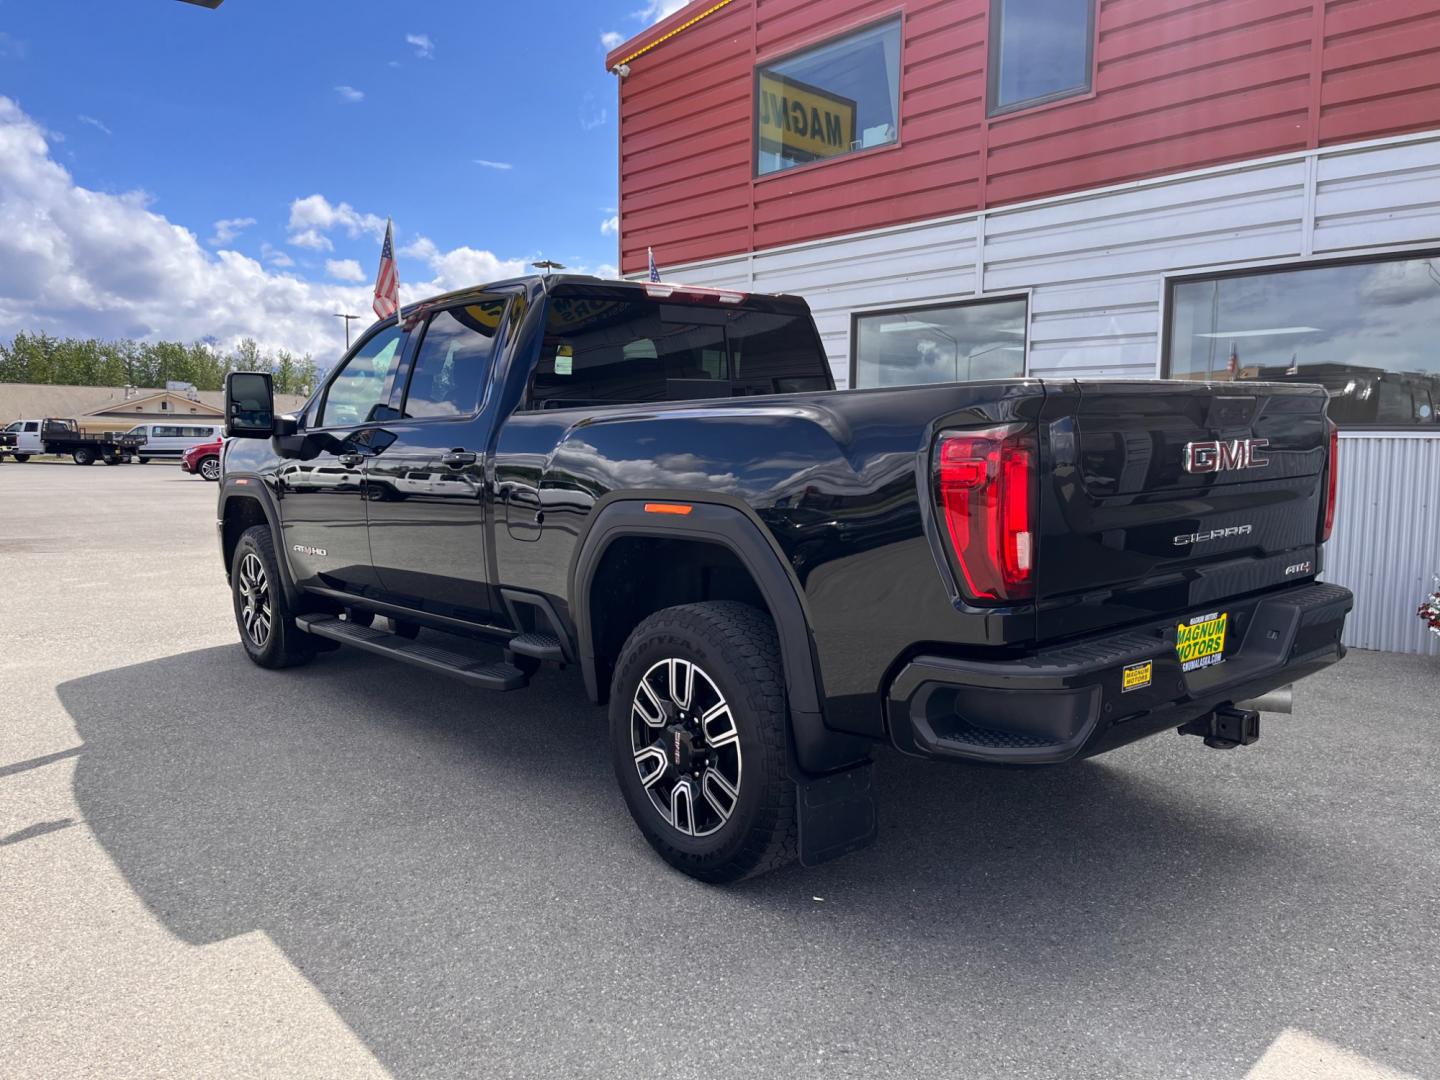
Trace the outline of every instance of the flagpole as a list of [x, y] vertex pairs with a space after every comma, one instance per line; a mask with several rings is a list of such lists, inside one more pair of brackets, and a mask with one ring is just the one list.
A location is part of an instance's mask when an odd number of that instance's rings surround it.
[[395, 279], [395, 313], [397, 328], [399, 330], [401, 321], [400, 313], [401, 309], [399, 291], [398, 259], [394, 244], [393, 233], [393, 219], [387, 215], [387, 240], [389, 244]]

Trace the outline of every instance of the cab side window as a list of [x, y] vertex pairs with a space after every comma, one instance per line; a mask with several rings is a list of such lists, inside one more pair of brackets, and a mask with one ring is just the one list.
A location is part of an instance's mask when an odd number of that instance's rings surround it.
[[505, 299], [498, 298], [481, 300], [438, 312], [430, 318], [414, 362], [402, 412], [406, 418], [466, 416], [474, 413], [479, 407], [491, 368], [494, 348], [504, 316]]
[[399, 329], [392, 325], [378, 332], [356, 351], [329, 385], [318, 418], [316, 427], [344, 426], [365, 423], [380, 417], [380, 409], [388, 404], [403, 338]]

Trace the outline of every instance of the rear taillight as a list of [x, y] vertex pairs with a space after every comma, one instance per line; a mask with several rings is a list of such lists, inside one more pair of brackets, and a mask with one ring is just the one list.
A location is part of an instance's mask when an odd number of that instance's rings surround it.
[[1320, 529], [1319, 542], [1324, 544], [1331, 536], [1336, 512], [1338, 467], [1338, 429], [1334, 421], [1326, 418], [1328, 433], [1328, 457], [1326, 465], [1326, 498], [1323, 518]]
[[1018, 424], [982, 430], [942, 433], [936, 447], [937, 499], [967, 595], [972, 599], [1001, 602], [1028, 599], [1033, 595], [1034, 561], [1033, 511], [1037, 484], [1034, 443]]

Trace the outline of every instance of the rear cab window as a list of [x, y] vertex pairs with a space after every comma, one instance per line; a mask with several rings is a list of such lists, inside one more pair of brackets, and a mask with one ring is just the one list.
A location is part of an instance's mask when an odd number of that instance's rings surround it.
[[643, 297], [638, 290], [560, 285], [549, 299], [540, 357], [531, 376], [526, 406], [530, 409], [563, 409], [827, 390], [834, 388], [828, 363], [808, 312], [801, 308], [735, 305], [679, 294], [671, 298]]

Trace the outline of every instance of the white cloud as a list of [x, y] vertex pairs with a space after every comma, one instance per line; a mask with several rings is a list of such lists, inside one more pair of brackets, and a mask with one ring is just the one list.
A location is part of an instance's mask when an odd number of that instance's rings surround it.
[[378, 242], [383, 238], [386, 221], [377, 215], [359, 212], [346, 202], [333, 204], [320, 193], [293, 200], [290, 208], [288, 241], [291, 245], [318, 251], [332, 251], [334, 245], [326, 234], [335, 229], [342, 229], [352, 239], [366, 234]]
[[665, 18], [684, 7], [689, 0], [646, 0], [645, 6], [639, 10], [633, 13], [633, 17], [647, 24], [652, 24]]
[[67, 170], [53, 159], [42, 128], [8, 98], [0, 97], [0, 219], [8, 224], [0, 233], [0, 338], [25, 330], [84, 336], [214, 340], [224, 349], [251, 335], [264, 346], [312, 352], [325, 363], [338, 353], [332, 311], [367, 310], [369, 291], [364, 287], [311, 282], [267, 270], [260, 262], [230, 250], [209, 254], [193, 233], [150, 209], [144, 193], [111, 194], [78, 186]]
[[494, 161], [485, 159], [474, 159], [474, 163], [483, 167], [496, 170], [512, 170], [513, 164], [506, 162]]
[[402, 298], [405, 302], [446, 291], [522, 275], [529, 272], [526, 259], [501, 259], [491, 252], [464, 246], [443, 252], [428, 238], [423, 236], [400, 250], [399, 254], [425, 263], [434, 277], [409, 289], [402, 275]]
[[365, 96], [364, 92], [348, 85], [337, 85], [333, 88], [342, 103], [349, 104], [354, 104], [363, 101]]
[[619, 229], [619, 216], [616, 214], [603, 220], [600, 227], [600, 231], [602, 235], [618, 235]]
[[362, 282], [368, 279], [358, 260], [352, 259], [336, 260], [332, 259], [326, 261], [326, 272], [329, 277], [335, 280], [350, 282]]
[[251, 217], [218, 220], [214, 222], [214, 233], [208, 242], [213, 246], [218, 246], [230, 243], [245, 229], [256, 224], [256, 219]]
[[290, 268], [295, 266], [295, 260], [282, 249], [276, 248], [267, 242], [262, 242], [261, 249], [261, 258], [263, 262], [267, 262], [275, 266], [283, 268]]
[[611, 51], [617, 47], [626, 40], [625, 35], [615, 31], [606, 31], [601, 34], [600, 41], [602, 48], [607, 52]]
[[583, 130], [589, 131], [604, 124], [608, 117], [608, 111], [606, 107], [599, 105], [592, 91], [586, 91], [582, 98], [579, 110], [579, 121]]
[[290, 235], [288, 241], [291, 245], [317, 251], [332, 251], [334, 246], [329, 238], [321, 234], [316, 229], [312, 228]]
[[110, 128], [97, 118], [85, 114], [81, 114], [76, 117], [79, 122], [92, 126], [108, 136], [113, 134]]
[[434, 43], [428, 34], [416, 34], [412, 33], [405, 36], [406, 43], [414, 47], [416, 56], [422, 59], [433, 59]]
[[[262, 243], [260, 261], [230, 250], [208, 252], [194, 233], [152, 210], [143, 191], [117, 195], [81, 187], [53, 157], [43, 128], [6, 97], [0, 96], [0, 219], [8, 223], [0, 232], [0, 339], [25, 329], [59, 335], [213, 341], [224, 351], [252, 336], [265, 348], [311, 352], [324, 365], [338, 357], [335, 311], [369, 312], [370, 284], [305, 280], [286, 251]], [[401, 298], [408, 302], [444, 291], [525, 274], [529, 263], [465, 245], [446, 251], [422, 236], [400, 252]], [[355, 237], [383, 232], [384, 221], [317, 195], [295, 201], [290, 209], [293, 233], [312, 233], [326, 244], [323, 229], [340, 229]], [[326, 260], [328, 274], [354, 278], [355, 260]], [[598, 267], [595, 274], [613, 273], [614, 267]]]
[[0, 31], [0, 58], [19, 60], [24, 60], [28, 51], [28, 44], [25, 40], [17, 38], [6, 32]]
[[620, 277], [618, 269], [615, 265], [606, 263], [596, 266], [591, 272], [594, 276], [606, 279], [617, 279]]

